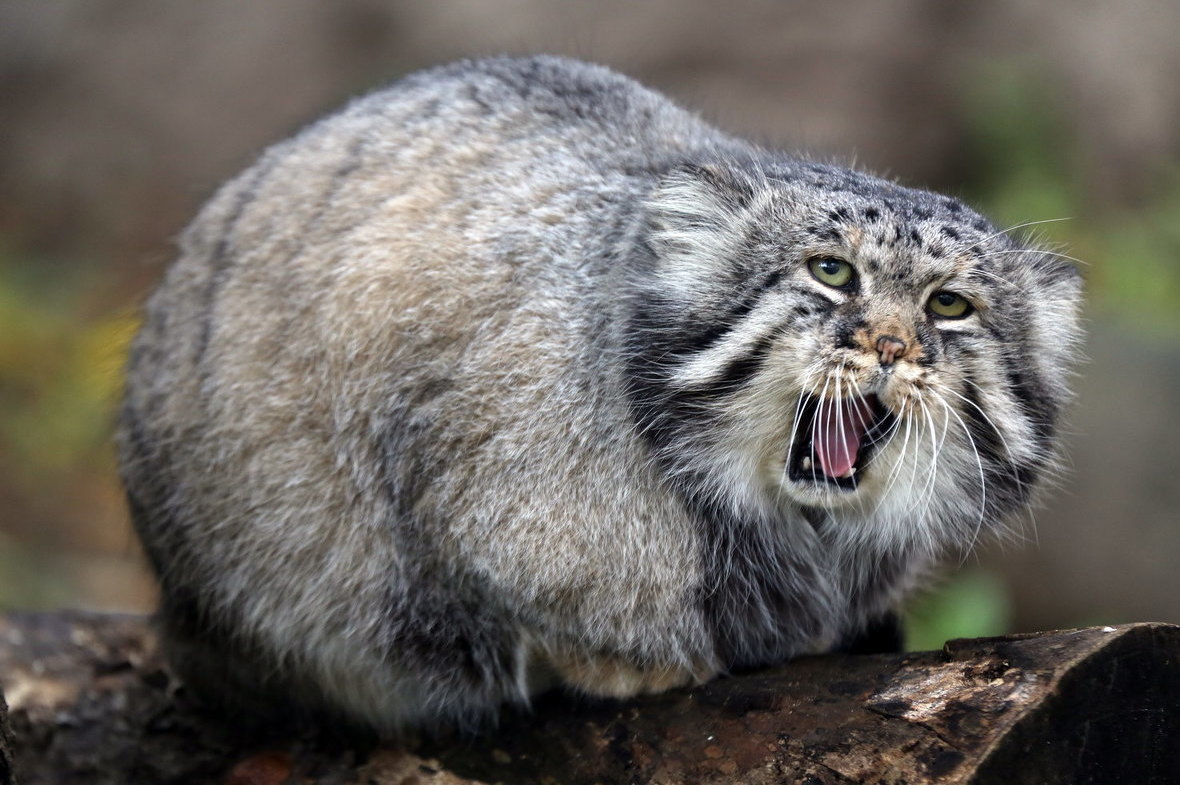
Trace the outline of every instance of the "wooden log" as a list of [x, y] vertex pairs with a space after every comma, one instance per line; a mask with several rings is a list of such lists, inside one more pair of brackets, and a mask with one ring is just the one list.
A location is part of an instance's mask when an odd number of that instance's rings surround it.
[[156, 653], [154, 637], [143, 618], [66, 613], [0, 615], [0, 683], [8, 698], [20, 784], [216, 782], [234, 785], [278, 785], [283, 782], [409, 785], [607, 783], [798, 783], [812, 785], [875, 783], [1177, 783], [1180, 775], [1180, 626], [1144, 624], [949, 642], [942, 651], [900, 655], [806, 657], [778, 668], [716, 680], [701, 687], [623, 702], [592, 702], [555, 694], [540, 699], [529, 713], [510, 714], [483, 737], [434, 739], [396, 744], [355, 743], [326, 735], [248, 736], [237, 730], [234, 719], [203, 716]]
[[13, 768], [13, 754], [14, 740], [9, 726], [7, 706], [2, 690], [0, 690], [0, 785], [15, 785], [15, 778]]

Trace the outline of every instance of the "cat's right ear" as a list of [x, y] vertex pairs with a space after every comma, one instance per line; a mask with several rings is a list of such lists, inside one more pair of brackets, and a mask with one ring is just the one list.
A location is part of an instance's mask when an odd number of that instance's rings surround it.
[[690, 300], [708, 296], [731, 285], [732, 276], [739, 273], [740, 258], [756, 193], [755, 185], [743, 174], [722, 164], [684, 164], [668, 172], [661, 180], [646, 202], [645, 242], [655, 255], [655, 273], [670, 290]]

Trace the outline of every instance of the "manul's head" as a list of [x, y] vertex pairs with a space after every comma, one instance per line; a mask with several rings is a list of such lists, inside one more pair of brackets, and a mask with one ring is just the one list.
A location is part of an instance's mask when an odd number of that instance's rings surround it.
[[935, 544], [965, 544], [1027, 501], [1039, 478], [1054, 467], [1056, 428], [1076, 338], [1081, 281], [1074, 267], [1060, 256], [1024, 245], [954, 199], [912, 190], [865, 175], [821, 165], [733, 162], [675, 170], [648, 201], [642, 294], [633, 302], [631, 325], [638, 353], [631, 361], [633, 410], [667, 466], [695, 495], [749, 509], [818, 508], [839, 519], [865, 518], [862, 534], [909, 537]]

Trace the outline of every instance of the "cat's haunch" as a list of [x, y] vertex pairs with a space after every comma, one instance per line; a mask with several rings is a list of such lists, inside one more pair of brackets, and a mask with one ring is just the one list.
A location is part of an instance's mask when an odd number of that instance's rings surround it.
[[593, 694], [623, 696], [698, 682], [723, 672], [858, 644], [941, 554], [962, 552], [1025, 506], [1057, 461], [1056, 433], [1079, 332], [1080, 276], [1061, 256], [1024, 245], [956, 200], [844, 169], [766, 151], [717, 131], [656, 93], [601, 67], [550, 57], [465, 62], [417, 74], [359, 100], [274, 147], [216, 194], [181, 238], [179, 257], [152, 298], [132, 350], [119, 431], [120, 462], [135, 523], [162, 584], [162, 623], [175, 664], [195, 688], [251, 705], [333, 711], [386, 732], [424, 723], [474, 724], [556, 682]]

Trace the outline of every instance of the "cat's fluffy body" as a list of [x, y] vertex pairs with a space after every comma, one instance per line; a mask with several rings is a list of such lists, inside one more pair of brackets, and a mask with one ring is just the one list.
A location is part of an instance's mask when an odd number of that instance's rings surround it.
[[[881, 617], [938, 554], [965, 549], [1025, 504], [1054, 459], [1054, 437], [1077, 333], [1078, 274], [1055, 256], [1027, 249], [955, 200], [763, 150], [720, 133], [648, 89], [601, 67], [542, 57], [467, 62], [418, 74], [360, 100], [275, 147], [217, 193], [182, 237], [180, 256], [151, 300], [132, 352], [119, 436], [121, 463], [136, 525], [162, 581], [162, 620], [178, 666], [197, 686], [291, 698], [385, 729], [436, 721], [471, 722], [558, 680], [594, 694], [625, 695], [703, 680], [719, 672], [832, 648]], [[814, 423], [815, 404], [875, 395], [888, 416], [852, 481], [815, 481], [790, 470]], [[808, 266], [816, 258], [846, 259], [857, 272], [853, 287], [829, 287]], [[940, 289], [965, 296], [974, 310], [963, 319], [935, 319], [926, 303]], [[889, 363], [877, 342], [887, 335], [906, 345]]]

